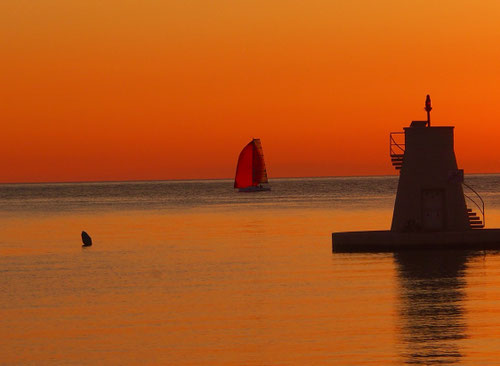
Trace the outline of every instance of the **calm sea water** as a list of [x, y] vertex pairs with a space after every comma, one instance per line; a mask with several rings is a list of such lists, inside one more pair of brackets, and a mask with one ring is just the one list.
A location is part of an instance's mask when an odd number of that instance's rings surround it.
[[[398, 177], [362, 177], [358, 178], [273, 179], [271, 192], [235, 193], [230, 180], [53, 184], [0, 184], [0, 364], [11, 365], [257, 365], [462, 364], [498, 364], [500, 336], [500, 256], [493, 252], [414, 252], [374, 254], [336, 254], [331, 252], [331, 231], [389, 229]], [[500, 175], [474, 175], [465, 179], [481, 193], [487, 205], [487, 227], [500, 227]], [[93, 247], [81, 248], [80, 233], [84, 229], [93, 237]]]

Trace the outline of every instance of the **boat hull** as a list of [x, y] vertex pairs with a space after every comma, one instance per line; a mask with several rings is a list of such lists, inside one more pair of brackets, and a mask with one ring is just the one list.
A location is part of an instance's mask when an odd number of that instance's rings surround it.
[[270, 187], [262, 186], [249, 186], [251, 187], [238, 188], [239, 192], [255, 192], [270, 191], [271, 189]]

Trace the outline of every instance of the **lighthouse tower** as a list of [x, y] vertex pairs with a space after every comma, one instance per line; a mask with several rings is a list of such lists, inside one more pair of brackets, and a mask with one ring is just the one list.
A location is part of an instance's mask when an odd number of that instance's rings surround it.
[[390, 133], [390, 153], [392, 164], [400, 174], [393, 214], [391, 230], [373, 231], [341, 232], [332, 233], [332, 248], [333, 252], [358, 251], [378, 251], [414, 249], [470, 249], [475, 250], [500, 249], [500, 229], [485, 229], [484, 202], [474, 189], [465, 183], [463, 170], [458, 168], [454, 150], [454, 126], [431, 126], [430, 113], [432, 109], [430, 97], [427, 96], [425, 106], [427, 121], [414, 121], [401, 132]]
[[430, 127], [431, 100], [428, 94], [426, 101], [427, 121], [413, 121], [409, 127], [404, 128], [404, 144], [397, 143], [394, 137], [397, 133], [391, 133], [391, 158], [394, 166], [400, 171], [400, 175], [392, 222], [391, 231], [400, 232], [423, 231], [463, 231], [484, 226], [482, 220], [467, 208], [463, 188], [463, 170], [458, 170], [454, 149], [454, 127], [448, 126]]
[[453, 127], [424, 127], [414, 122], [410, 127], [404, 128], [405, 140], [405, 149], [401, 167], [397, 194], [395, 203], [391, 230], [400, 232], [409, 231], [455, 231], [468, 230], [470, 226], [462, 185], [463, 181], [463, 171], [458, 169], [454, 151], [454, 144]]

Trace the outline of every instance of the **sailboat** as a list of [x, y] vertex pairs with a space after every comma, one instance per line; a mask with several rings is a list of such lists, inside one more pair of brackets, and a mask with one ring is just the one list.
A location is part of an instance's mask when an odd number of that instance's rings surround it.
[[254, 139], [244, 147], [239, 156], [236, 172], [234, 187], [239, 189], [240, 192], [245, 192], [268, 191], [272, 189], [268, 186], [263, 186], [262, 184], [268, 183], [267, 175], [261, 143], [259, 139]]

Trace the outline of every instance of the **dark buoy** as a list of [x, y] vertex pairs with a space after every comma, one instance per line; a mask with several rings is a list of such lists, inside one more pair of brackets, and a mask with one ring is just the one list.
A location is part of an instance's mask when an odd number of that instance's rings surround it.
[[92, 240], [90, 236], [84, 231], [82, 231], [81, 236], [83, 244], [82, 246], [87, 247], [92, 245]]

